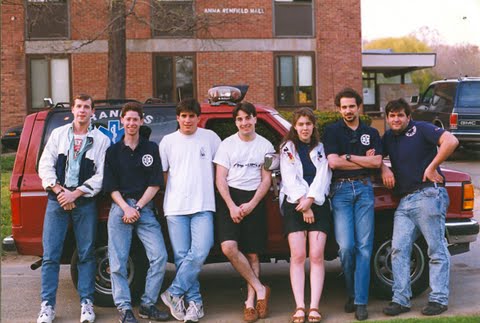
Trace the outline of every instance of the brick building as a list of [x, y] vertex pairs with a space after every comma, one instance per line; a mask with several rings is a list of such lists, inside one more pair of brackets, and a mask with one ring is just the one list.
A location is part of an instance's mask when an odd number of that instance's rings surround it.
[[[134, 6], [127, 20], [127, 71], [126, 96], [142, 101], [153, 96], [171, 102], [192, 95], [201, 101], [205, 100], [208, 88], [215, 84], [248, 84], [250, 88], [245, 100], [281, 108], [308, 106], [318, 109], [332, 109], [334, 94], [346, 85], [361, 91], [362, 87], [362, 70], [360, 0], [211, 0], [183, 1], [146, 0], [126, 3], [127, 12]], [[23, 122], [25, 115], [43, 107], [43, 97], [52, 97], [54, 102], [68, 101], [73, 94], [83, 92], [92, 94], [96, 100], [106, 98], [108, 61], [107, 57], [108, 47], [106, 28], [109, 21], [107, 4], [111, 1], [85, 0], [12, 0], [2, 2], [1, 23], [1, 130]], [[189, 19], [178, 19], [178, 12]], [[167, 14], [160, 14], [160, 10], [166, 10]]]

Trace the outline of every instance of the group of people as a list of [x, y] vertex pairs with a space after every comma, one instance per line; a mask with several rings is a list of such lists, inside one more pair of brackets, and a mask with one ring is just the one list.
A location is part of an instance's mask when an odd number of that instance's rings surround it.
[[[169, 314], [179, 321], [197, 322], [205, 315], [198, 277], [216, 237], [224, 254], [247, 283], [247, 293], [243, 313], [244, 322], [252, 322], [268, 316], [271, 289], [260, 280], [260, 256], [267, 246], [267, 225], [264, 198], [271, 186], [271, 173], [263, 167], [265, 155], [276, 151], [273, 145], [255, 131], [257, 113], [254, 106], [247, 102], [238, 103], [233, 110], [233, 118], [238, 131], [222, 141], [213, 131], [198, 127], [202, 109], [195, 99], [183, 99], [176, 107], [178, 130], [164, 137], [158, 145], [141, 135], [143, 113], [142, 104], [130, 102], [122, 106], [121, 117], [124, 133], [122, 140], [110, 146], [110, 140], [92, 125], [90, 120], [94, 112], [94, 100], [86, 94], [74, 97], [72, 105], [73, 121], [52, 131], [39, 162], [39, 175], [48, 194], [42, 241], [44, 250], [42, 265], [41, 309], [36, 323], [50, 323], [54, 320], [59, 268], [65, 236], [71, 221], [75, 235], [78, 258], [78, 291], [81, 307], [80, 323], [92, 323], [95, 319], [93, 300], [95, 285], [95, 238], [97, 227], [96, 195], [102, 190], [111, 196], [112, 202], [108, 222], [108, 246], [113, 299], [119, 313], [121, 323], [137, 323], [133, 310], [128, 280], [128, 260], [134, 231], [144, 246], [149, 265], [138, 314], [142, 318], [159, 321], [169, 320]], [[338, 122], [327, 127], [321, 142], [315, 116], [310, 108], [299, 108], [293, 113], [292, 126], [279, 147], [281, 180], [280, 201], [285, 233], [291, 252], [290, 277], [296, 308], [291, 317], [292, 322], [320, 322], [322, 318], [319, 308], [325, 276], [324, 251], [328, 233], [335, 232], [348, 295], [344, 310], [360, 320], [368, 319], [367, 307], [374, 232], [374, 199], [371, 177], [380, 170], [384, 185], [402, 197], [394, 216], [392, 264], [394, 279], [392, 302], [383, 310], [386, 315], [397, 315], [410, 310], [410, 255], [413, 243], [421, 233], [429, 246], [431, 291], [428, 304], [421, 312], [426, 315], [436, 315], [446, 310], [448, 305], [449, 257], [445, 239], [445, 216], [449, 201], [439, 166], [459, 144], [453, 135], [432, 125], [411, 120], [409, 104], [402, 99], [389, 102], [386, 107], [386, 118], [390, 128], [381, 139], [378, 131], [362, 123], [359, 118], [363, 98], [355, 91], [347, 87], [336, 96], [335, 103], [342, 117]], [[160, 295], [167, 261], [167, 251], [153, 200], [160, 187], [166, 187], [163, 205], [177, 273], [169, 287]], [[310, 263], [310, 299], [308, 311], [305, 305], [305, 263], [308, 252]], [[159, 294], [169, 313], [156, 308]], [[384, 156], [390, 156], [391, 169], [382, 162]], [[215, 197], [215, 185], [221, 197]]]

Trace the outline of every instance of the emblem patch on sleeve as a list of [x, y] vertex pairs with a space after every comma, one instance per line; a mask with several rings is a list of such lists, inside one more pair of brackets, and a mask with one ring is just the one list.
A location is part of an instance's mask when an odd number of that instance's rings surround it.
[[289, 160], [290, 163], [294, 163], [295, 161], [295, 159], [293, 155], [289, 150], [288, 147], [284, 147], [283, 151], [287, 156]]
[[153, 164], [153, 156], [149, 154], [144, 154], [146, 155], [143, 155], [142, 159], [142, 163], [145, 167], [149, 167], [150, 166]]

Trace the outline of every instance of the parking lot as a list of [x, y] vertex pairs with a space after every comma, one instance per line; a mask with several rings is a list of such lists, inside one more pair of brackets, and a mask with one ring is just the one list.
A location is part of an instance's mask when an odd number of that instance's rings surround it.
[[[40, 270], [32, 271], [28, 266], [39, 258], [21, 255], [9, 252], [2, 258], [1, 275], [2, 279], [1, 302], [1, 322], [31, 322], [35, 320], [39, 308]], [[206, 265], [200, 277], [204, 298], [206, 315], [202, 322], [242, 322], [242, 310], [245, 288], [243, 281], [228, 263], [222, 264]], [[480, 288], [480, 242], [476, 241], [471, 247], [470, 252], [452, 257], [451, 280], [451, 295], [449, 309], [444, 316], [466, 315], [480, 315], [480, 301], [478, 297]], [[263, 322], [287, 322], [295, 306], [291, 292], [288, 271], [288, 262], [262, 264], [262, 276], [265, 282], [272, 287], [271, 316]], [[327, 262], [327, 273], [325, 287], [320, 308], [324, 317], [323, 322], [343, 322], [354, 321], [353, 314], [344, 314], [343, 305], [346, 298], [338, 260]], [[79, 317], [78, 297], [71, 281], [69, 266], [65, 265], [61, 269], [56, 322], [61, 323], [77, 322]], [[480, 222], [480, 153], [460, 151], [449, 161], [444, 164], [449, 167], [471, 173], [476, 189], [475, 218]], [[388, 302], [371, 298], [369, 306], [370, 319], [389, 319], [382, 313], [382, 309]], [[414, 299], [411, 313], [402, 314], [402, 318], [421, 317], [420, 310], [427, 301], [427, 292]], [[96, 322], [115, 322], [117, 318], [116, 310], [112, 308], [96, 308], [97, 316]], [[164, 287], [173, 278], [174, 266], [169, 264]]]

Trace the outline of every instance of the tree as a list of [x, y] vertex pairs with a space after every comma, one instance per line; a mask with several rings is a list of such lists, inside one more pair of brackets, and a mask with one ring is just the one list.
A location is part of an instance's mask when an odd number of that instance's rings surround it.
[[[192, 1], [171, 1], [147, 0], [139, 2], [135, 0], [108, 0], [104, 1], [88, 0], [71, 2], [69, 7], [66, 0], [36, 0], [31, 1], [19, 0], [3, 0], [1, 6], [22, 6], [26, 16], [26, 31], [27, 38], [40, 28], [56, 29], [60, 26], [68, 26], [69, 22], [68, 18], [79, 20], [95, 17], [95, 26], [90, 33], [83, 34], [78, 30], [70, 31], [76, 34], [75, 40], [81, 40], [57, 49], [60, 52], [72, 52], [101, 39], [108, 39], [108, 55], [107, 98], [125, 98], [126, 82], [126, 62], [127, 58], [126, 35], [126, 28], [129, 19], [138, 23], [146, 25], [151, 29], [153, 35], [184, 36], [190, 36], [197, 32], [203, 32], [207, 36], [209, 28], [222, 23], [220, 19], [208, 17], [207, 15], [193, 12]], [[67, 37], [68, 32], [59, 35], [61, 39]], [[72, 2], [77, 10], [68, 12], [68, 8], [73, 8]]]
[[[396, 53], [429, 53], [433, 52], [431, 48], [426, 43], [421, 41], [411, 34], [410, 36], [384, 38], [373, 40], [364, 44], [364, 49], [377, 50], [384, 49], [382, 50], [389, 49]], [[412, 82], [417, 85], [422, 93], [426, 88], [436, 78], [436, 74], [430, 69], [424, 69], [412, 72]]]

